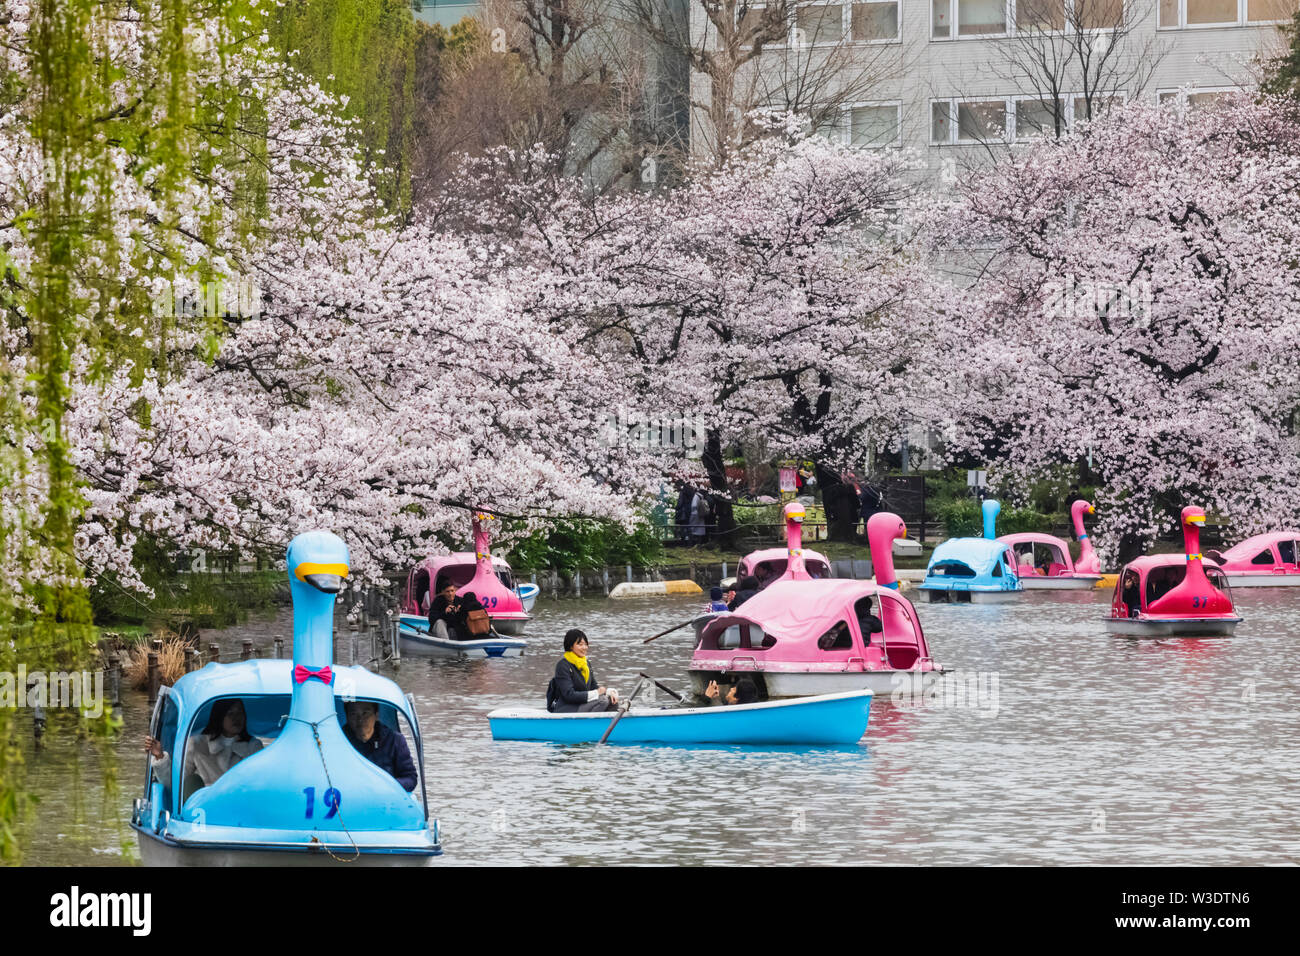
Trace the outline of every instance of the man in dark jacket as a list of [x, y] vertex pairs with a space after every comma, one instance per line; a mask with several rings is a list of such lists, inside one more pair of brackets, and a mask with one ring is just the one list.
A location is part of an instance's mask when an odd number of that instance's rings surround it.
[[429, 629], [432, 634], [444, 640], [455, 640], [460, 639], [459, 629], [463, 623], [463, 611], [457, 599], [456, 586], [449, 582], [444, 582], [443, 586], [431, 604], [429, 611]]
[[345, 704], [346, 724], [344, 728], [345, 735], [351, 744], [370, 761], [393, 776], [406, 791], [413, 791], [418, 781], [416, 769], [404, 737], [378, 720], [378, 705], [372, 701], [353, 701]]
[[733, 612], [747, 600], [757, 594], [760, 588], [758, 579], [752, 575], [744, 576], [738, 583], [735, 598], [729, 605], [729, 610]]
[[547, 687], [547, 710], [556, 713], [595, 712], [617, 709], [617, 693], [598, 684], [587, 660], [589, 641], [582, 630], [572, 629], [566, 633], [564, 640], [565, 655], [556, 665], [555, 674]]

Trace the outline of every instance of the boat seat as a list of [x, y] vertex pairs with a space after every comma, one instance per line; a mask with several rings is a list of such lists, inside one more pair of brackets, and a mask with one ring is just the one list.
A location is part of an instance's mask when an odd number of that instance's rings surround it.
[[204, 787], [203, 779], [196, 773], [190, 773], [182, 780], [181, 800], [177, 806], [183, 808], [186, 801], [198, 790]]
[[888, 646], [888, 662], [891, 668], [903, 670], [908, 669], [914, 666], [919, 656], [918, 650], [914, 645]]

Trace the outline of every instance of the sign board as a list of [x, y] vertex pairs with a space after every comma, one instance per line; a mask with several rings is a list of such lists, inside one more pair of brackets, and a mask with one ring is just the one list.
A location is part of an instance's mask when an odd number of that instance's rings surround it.
[[987, 481], [987, 471], [983, 470], [967, 470], [968, 487], [977, 488], [981, 488], [986, 487]]

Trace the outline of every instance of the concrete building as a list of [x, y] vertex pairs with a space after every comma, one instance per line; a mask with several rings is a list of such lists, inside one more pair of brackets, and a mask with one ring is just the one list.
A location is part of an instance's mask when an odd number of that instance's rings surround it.
[[[923, 151], [933, 169], [978, 162], [991, 151], [1073, 123], [1118, 99], [1187, 97], [1194, 106], [1211, 100], [1223, 91], [1256, 85], [1256, 55], [1279, 51], [1285, 42], [1279, 26], [1289, 22], [1298, 0], [882, 0], [819, 2], [792, 4], [788, 37], [766, 48], [747, 86], [779, 104], [772, 77], [808, 77], [817, 70], [799, 65], [839, 62], [838, 76], [850, 75], [851, 89], [826, 80], [820, 94], [836, 108], [818, 124], [822, 133], [865, 147], [902, 146]], [[709, 97], [708, 79], [697, 74], [692, 79], [695, 102], [692, 136], [708, 139], [707, 115], [697, 106]], [[712, 42], [699, 2], [694, 0], [692, 30], [697, 42]], [[744, 16], [758, 16], [760, 7], [750, 6]], [[844, 69], [843, 64], [865, 64], [867, 69]]]

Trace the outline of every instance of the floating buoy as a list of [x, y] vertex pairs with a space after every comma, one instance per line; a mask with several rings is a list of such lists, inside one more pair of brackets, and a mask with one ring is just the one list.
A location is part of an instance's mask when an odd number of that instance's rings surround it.
[[702, 594], [702, 587], [694, 581], [689, 579], [654, 582], [625, 582], [617, 585], [610, 591], [609, 598], [624, 598], [659, 595]]

